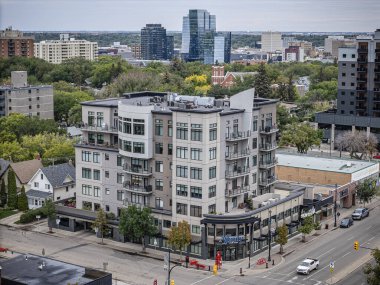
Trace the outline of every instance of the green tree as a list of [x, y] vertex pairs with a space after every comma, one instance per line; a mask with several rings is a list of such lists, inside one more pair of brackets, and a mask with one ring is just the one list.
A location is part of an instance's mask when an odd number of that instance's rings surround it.
[[70, 109], [68, 113], [68, 117], [67, 121], [69, 125], [73, 125], [78, 124], [82, 122], [82, 106], [79, 104], [77, 104], [70, 108]]
[[56, 90], [54, 92], [54, 113], [55, 119], [56, 121], [67, 120], [69, 117], [69, 113], [72, 108], [76, 106], [80, 106], [80, 103], [84, 101], [90, 101], [94, 100], [93, 96], [92, 96], [86, 92], [82, 91], [77, 91], [71, 92]]
[[302, 241], [305, 242], [306, 240], [306, 235], [310, 234], [313, 230], [314, 229], [313, 216], [307, 216], [303, 221], [302, 227], [301, 225], [298, 230], [301, 234], [302, 232]]
[[29, 209], [28, 204], [28, 200], [25, 192], [25, 188], [26, 187], [22, 186], [21, 191], [18, 197], [18, 209], [21, 211], [27, 211]]
[[6, 191], [5, 182], [3, 178], [0, 185], [0, 205], [4, 208], [7, 203], [7, 195]]
[[107, 224], [107, 220], [106, 215], [103, 209], [101, 207], [97, 212], [97, 216], [92, 226], [92, 227], [96, 232], [100, 232], [101, 236], [101, 244], [105, 244], [103, 242], [103, 237], [106, 232], [107, 228], [106, 229]]
[[285, 107], [280, 104], [278, 104], [277, 107], [277, 117], [276, 115], [277, 121], [277, 125], [281, 133], [284, 130], [287, 125], [294, 123], [298, 121], [297, 116], [291, 114], [286, 107]]
[[154, 221], [150, 208], [138, 208], [134, 205], [127, 208], [127, 219], [126, 224], [127, 232], [130, 238], [137, 240], [141, 240], [142, 244], [142, 249], [145, 253], [145, 236], [151, 236], [155, 234], [157, 230], [154, 224]]
[[[56, 210], [54, 202], [50, 199], [46, 199], [45, 202], [45, 204], [42, 211], [43, 211], [43, 213], [48, 219], [52, 221], [53, 220], [56, 218]], [[49, 224], [49, 233], [52, 233], [52, 228]]]
[[168, 237], [168, 243], [172, 245], [175, 248], [180, 250], [180, 261], [182, 258], [182, 251], [190, 244], [191, 240], [190, 226], [187, 221], [181, 221], [183, 222], [179, 222], [177, 226], [173, 227], [171, 227]]
[[283, 252], [283, 247], [288, 241], [288, 229], [286, 225], [287, 224], [283, 224], [282, 226], [278, 228], [278, 237], [277, 241], [280, 245], [280, 254], [284, 253]]
[[283, 132], [280, 141], [280, 145], [285, 146], [290, 145], [296, 147], [299, 153], [306, 153], [314, 145], [318, 146], [321, 144], [322, 134], [322, 130], [317, 130], [312, 127], [306, 123], [294, 123], [287, 126]]
[[7, 158], [13, 161], [13, 162], [17, 162], [26, 160], [30, 158], [31, 154], [29, 150], [25, 150], [17, 141], [15, 142], [8, 142], [0, 143], [0, 157]]
[[266, 68], [264, 64], [265, 63], [261, 63], [258, 70], [258, 74], [255, 77], [255, 81], [254, 85], [257, 96], [265, 98], [269, 98], [271, 97], [271, 93], [270, 80], [267, 74]]
[[122, 208], [120, 213], [119, 222], [119, 227], [118, 225], [119, 233], [124, 236], [125, 238], [128, 232], [127, 223], [127, 210], [124, 208]]
[[364, 204], [370, 202], [370, 201], [376, 194], [377, 193], [376, 182], [375, 180], [367, 179], [366, 178], [363, 182], [359, 182], [356, 186], [356, 193], [358, 197]]
[[16, 179], [14, 171], [11, 168], [8, 173], [8, 207], [15, 209], [17, 208], [17, 190]]
[[371, 254], [373, 257], [375, 262], [373, 265], [369, 263], [366, 264], [364, 268], [364, 272], [367, 276], [367, 283], [370, 285], [376, 285], [380, 284], [380, 250], [377, 248], [373, 250]]

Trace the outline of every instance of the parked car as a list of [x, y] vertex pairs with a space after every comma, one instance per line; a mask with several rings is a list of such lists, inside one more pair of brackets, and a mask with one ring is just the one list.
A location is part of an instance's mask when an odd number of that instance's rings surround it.
[[368, 217], [369, 215], [369, 210], [366, 208], [357, 208], [352, 214], [352, 219], [356, 220], [354, 219], [360, 220], [364, 218], [364, 217]]
[[352, 224], [353, 226], [353, 219], [349, 217], [342, 219], [340, 223], [340, 227], [343, 228], [349, 228]]
[[297, 273], [309, 275], [312, 270], [314, 270], [318, 269], [319, 265], [319, 260], [310, 258], [307, 258], [302, 261], [302, 262], [297, 268]]

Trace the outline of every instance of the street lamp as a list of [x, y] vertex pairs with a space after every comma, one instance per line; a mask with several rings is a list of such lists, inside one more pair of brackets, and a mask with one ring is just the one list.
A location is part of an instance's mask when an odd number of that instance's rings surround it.
[[268, 261], [271, 261], [271, 216], [272, 218], [271, 214], [272, 212], [273, 211], [269, 210], [269, 217], [268, 232], [268, 238], [269, 242], [268, 247], [269, 251], [268, 249]]
[[337, 184], [335, 184], [335, 197], [334, 201], [335, 199], [334, 204], [334, 227], [337, 227]]

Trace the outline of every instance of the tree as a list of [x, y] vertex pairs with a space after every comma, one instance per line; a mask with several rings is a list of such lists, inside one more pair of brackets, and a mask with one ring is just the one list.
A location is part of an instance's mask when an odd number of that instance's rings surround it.
[[277, 107], [277, 117], [276, 115], [277, 121], [277, 125], [280, 131], [282, 132], [288, 124], [290, 124], [294, 123], [298, 121], [297, 116], [293, 115], [288, 111], [286, 107], [285, 107], [280, 104], [278, 104]]
[[282, 226], [278, 228], [278, 237], [277, 241], [280, 245], [280, 254], [284, 253], [283, 252], [283, 247], [288, 241], [288, 228], [285, 223]]
[[357, 184], [356, 187], [356, 193], [359, 199], [364, 202], [364, 207], [366, 202], [367, 203], [375, 196], [377, 191], [376, 186], [376, 180], [366, 179], [364, 181]]
[[373, 250], [371, 254], [373, 257], [375, 261], [375, 262], [373, 265], [369, 263], [366, 264], [364, 268], [364, 272], [367, 276], [367, 283], [370, 285], [376, 285], [380, 284], [380, 250], [376, 248], [376, 249]]
[[17, 208], [17, 190], [16, 179], [14, 171], [11, 168], [8, 173], [8, 207], [15, 209]]
[[103, 209], [101, 208], [100, 208], [97, 213], [97, 216], [92, 226], [92, 227], [96, 232], [100, 232], [101, 236], [101, 244], [105, 244], [103, 242], [103, 238], [104, 234], [106, 231], [107, 220], [106, 215]]
[[336, 144], [341, 151], [345, 150], [349, 151], [351, 158], [360, 159], [367, 157], [372, 158], [373, 154], [377, 149], [378, 141], [375, 135], [371, 134], [367, 136], [366, 132], [362, 131], [358, 131], [350, 132], [352, 131], [347, 131], [337, 137]]
[[21, 211], [27, 211], [29, 209], [28, 204], [28, 200], [25, 192], [25, 188], [26, 187], [22, 186], [20, 194], [18, 197], [18, 209]]
[[313, 217], [314, 216], [307, 216], [303, 221], [303, 225], [300, 227], [299, 227], [298, 231], [302, 233], [302, 241], [305, 242], [306, 240], [306, 235], [310, 234], [314, 228]]
[[150, 209], [145, 207], [142, 209], [138, 208], [134, 205], [127, 208], [127, 216], [126, 223], [127, 233], [130, 238], [137, 240], [141, 240], [142, 244], [142, 249], [145, 253], [145, 236], [151, 236], [155, 234], [157, 230], [154, 224], [154, 220]]
[[119, 220], [119, 224], [118, 229], [119, 227], [119, 233], [123, 235], [124, 238], [126, 236], [128, 232], [127, 223], [127, 212], [125, 208], [122, 208], [120, 214]]
[[3, 178], [0, 185], [0, 205], [4, 208], [7, 203], [7, 195], [5, 186], [5, 182]]
[[54, 90], [54, 116], [56, 121], [68, 120], [70, 110], [74, 107], [80, 105], [81, 102], [86, 101], [90, 101], [94, 100], [93, 96], [92, 96], [86, 92], [77, 90], [68, 92], [69, 91]]
[[[52, 221], [53, 220], [56, 218], [56, 210], [54, 202], [50, 199], [46, 199], [45, 202], [45, 204], [43, 208], [43, 212], [45, 216], [47, 216], [48, 219]], [[52, 228], [49, 224], [49, 233], [52, 233]]]
[[270, 98], [271, 97], [271, 93], [270, 80], [267, 74], [266, 68], [264, 64], [265, 63], [261, 63], [258, 70], [258, 73], [255, 77], [255, 81], [254, 85], [255, 89], [255, 93], [260, 97], [266, 98]]
[[322, 130], [317, 130], [312, 127], [306, 123], [293, 123], [287, 126], [283, 132], [281, 137], [280, 144], [281, 146], [291, 145], [296, 147], [299, 153], [306, 153], [314, 145], [318, 146], [321, 144], [322, 134]]
[[187, 221], [181, 221], [183, 222], [179, 222], [177, 226], [173, 227], [171, 227], [168, 237], [168, 243], [172, 245], [175, 248], [180, 250], [180, 261], [182, 258], [182, 250], [184, 249], [190, 244], [191, 240], [190, 226]]

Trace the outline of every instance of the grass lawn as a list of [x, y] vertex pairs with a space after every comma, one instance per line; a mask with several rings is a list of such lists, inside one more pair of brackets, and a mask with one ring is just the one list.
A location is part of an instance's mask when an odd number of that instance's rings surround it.
[[4, 218], [8, 217], [17, 213], [18, 211], [11, 210], [7, 209], [0, 209], [0, 220]]

